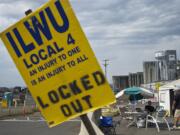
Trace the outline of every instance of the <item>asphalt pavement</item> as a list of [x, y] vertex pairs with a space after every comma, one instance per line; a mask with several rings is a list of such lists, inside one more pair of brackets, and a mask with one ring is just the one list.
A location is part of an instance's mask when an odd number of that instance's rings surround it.
[[[24, 116], [8, 117], [5, 118], [0, 120], [0, 135], [78, 135], [80, 131], [80, 127], [81, 123], [79, 118], [71, 120], [71, 121], [64, 122], [64, 123], [52, 128], [48, 128], [48, 127], [44, 120], [39, 113], [34, 113], [36, 114], [29, 115], [25, 117]], [[176, 130], [168, 131], [167, 127], [162, 125], [160, 132], [158, 133], [156, 128], [152, 126], [147, 129], [145, 128], [138, 128], [135, 126], [127, 127], [129, 121], [125, 120], [121, 120], [120, 125], [119, 124], [116, 128], [116, 134], [119, 135], [178, 135], [180, 134], [180, 130]], [[116, 117], [115, 120], [120, 120], [120, 118]]]
[[175, 130], [168, 131], [167, 127], [165, 125], [161, 125], [160, 128], [160, 132], [158, 133], [156, 128], [153, 126], [150, 127], [146, 129], [147, 128], [138, 128], [135, 126], [127, 127], [128, 123], [128, 121], [124, 120], [123, 120], [120, 125], [121, 126], [117, 126], [116, 129], [116, 131], [117, 135], [180, 135], [180, 131], [179, 129]]
[[80, 130], [80, 123], [81, 123], [79, 119], [74, 119], [70, 121], [64, 123], [52, 128], [48, 128], [48, 127], [43, 118], [38, 114], [33, 114], [35, 115], [25, 116], [27, 117], [21, 116], [11, 117], [0, 120], [0, 135], [78, 135]]

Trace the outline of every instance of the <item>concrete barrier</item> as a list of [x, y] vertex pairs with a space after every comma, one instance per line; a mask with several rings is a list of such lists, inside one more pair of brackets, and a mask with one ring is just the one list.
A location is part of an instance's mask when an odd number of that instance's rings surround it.
[[34, 108], [30, 106], [22, 107], [24, 106], [20, 107], [16, 107], [4, 108], [0, 108], [0, 118], [2, 118], [8, 116], [20, 115], [24, 115], [29, 114], [34, 112]]

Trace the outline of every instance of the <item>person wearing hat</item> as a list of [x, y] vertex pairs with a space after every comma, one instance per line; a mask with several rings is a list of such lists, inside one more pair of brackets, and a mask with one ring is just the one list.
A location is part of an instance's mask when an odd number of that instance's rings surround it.
[[[175, 109], [174, 118], [174, 124], [173, 128], [177, 128], [179, 120], [180, 120], [180, 88], [179, 88], [175, 90], [175, 94], [173, 103], [172, 108], [174, 111]], [[179, 126], [178, 128], [180, 128]]]

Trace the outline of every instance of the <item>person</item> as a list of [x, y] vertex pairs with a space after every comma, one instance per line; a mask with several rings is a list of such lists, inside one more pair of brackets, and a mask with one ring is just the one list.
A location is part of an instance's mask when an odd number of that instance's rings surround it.
[[180, 89], [179, 89], [175, 91], [175, 94], [173, 102], [172, 109], [173, 109], [175, 113], [174, 114], [174, 124], [173, 128], [177, 128], [177, 125], [180, 119]]
[[136, 96], [137, 95], [130, 95], [129, 98], [130, 103], [131, 107], [131, 111], [135, 111], [137, 103]]
[[145, 106], [145, 110], [148, 114], [152, 114], [155, 110], [156, 109], [152, 106], [152, 102], [150, 101], [147, 102], [149, 103]]

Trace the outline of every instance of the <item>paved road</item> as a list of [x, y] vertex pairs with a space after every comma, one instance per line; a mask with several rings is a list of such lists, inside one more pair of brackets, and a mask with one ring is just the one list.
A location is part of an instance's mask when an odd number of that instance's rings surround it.
[[75, 119], [71, 121], [66, 122], [60, 125], [53, 128], [48, 128], [42, 117], [36, 114], [33, 117], [33, 115], [26, 117], [21, 116], [8, 118], [3, 120], [0, 120], [0, 135], [78, 135], [80, 130], [80, 121], [79, 119]]
[[157, 128], [150, 128], [146, 129], [144, 128], [139, 128], [139, 129], [135, 127], [127, 128], [123, 126], [121, 126], [116, 129], [117, 135], [180, 135], [180, 130], [175, 130], [169, 131], [165, 128], [161, 128], [161, 131], [158, 133], [156, 129]]
[[[80, 130], [80, 121], [79, 119], [75, 119], [64, 123], [60, 125], [53, 128], [48, 128], [46, 124], [42, 118], [38, 113], [26, 117], [22, 116], [13, 117], [4, 119], [5, 120], [0, 120], [0, 135], [78, 135]], [[173, 130], [169, 132], [166, 127], [162, 128], [161, 129], [160, 133], [158, 133], [155, 127], [147, 128], [149, 129], [141, 128], [134, 127], [127, 128], [127, 126], [128, 122], [126, 120], [122, 120], [120, 126], [117, 126], [116, 131], [117, 135], [178, 135], [180, 134], [180, 130]], [[114, 118], [117, 120], [120, 118]]]
[[134, 126], [128, 128], [127, 126], [129, 122], [125, 120], [122, 120], [120, 126], [118, 126], [116, 127], [116, 131], [117, 135], [180, 135], [180, 130], [178, 129], [179, 130], [174, 130], [168, 131], [167, 126], [163, 124], [163, 125], [160, 126], [160, 132], [158, 133], [156, 128], [153, 126], [150, 127], [146, 129], [147, 128], [138, 128]]

